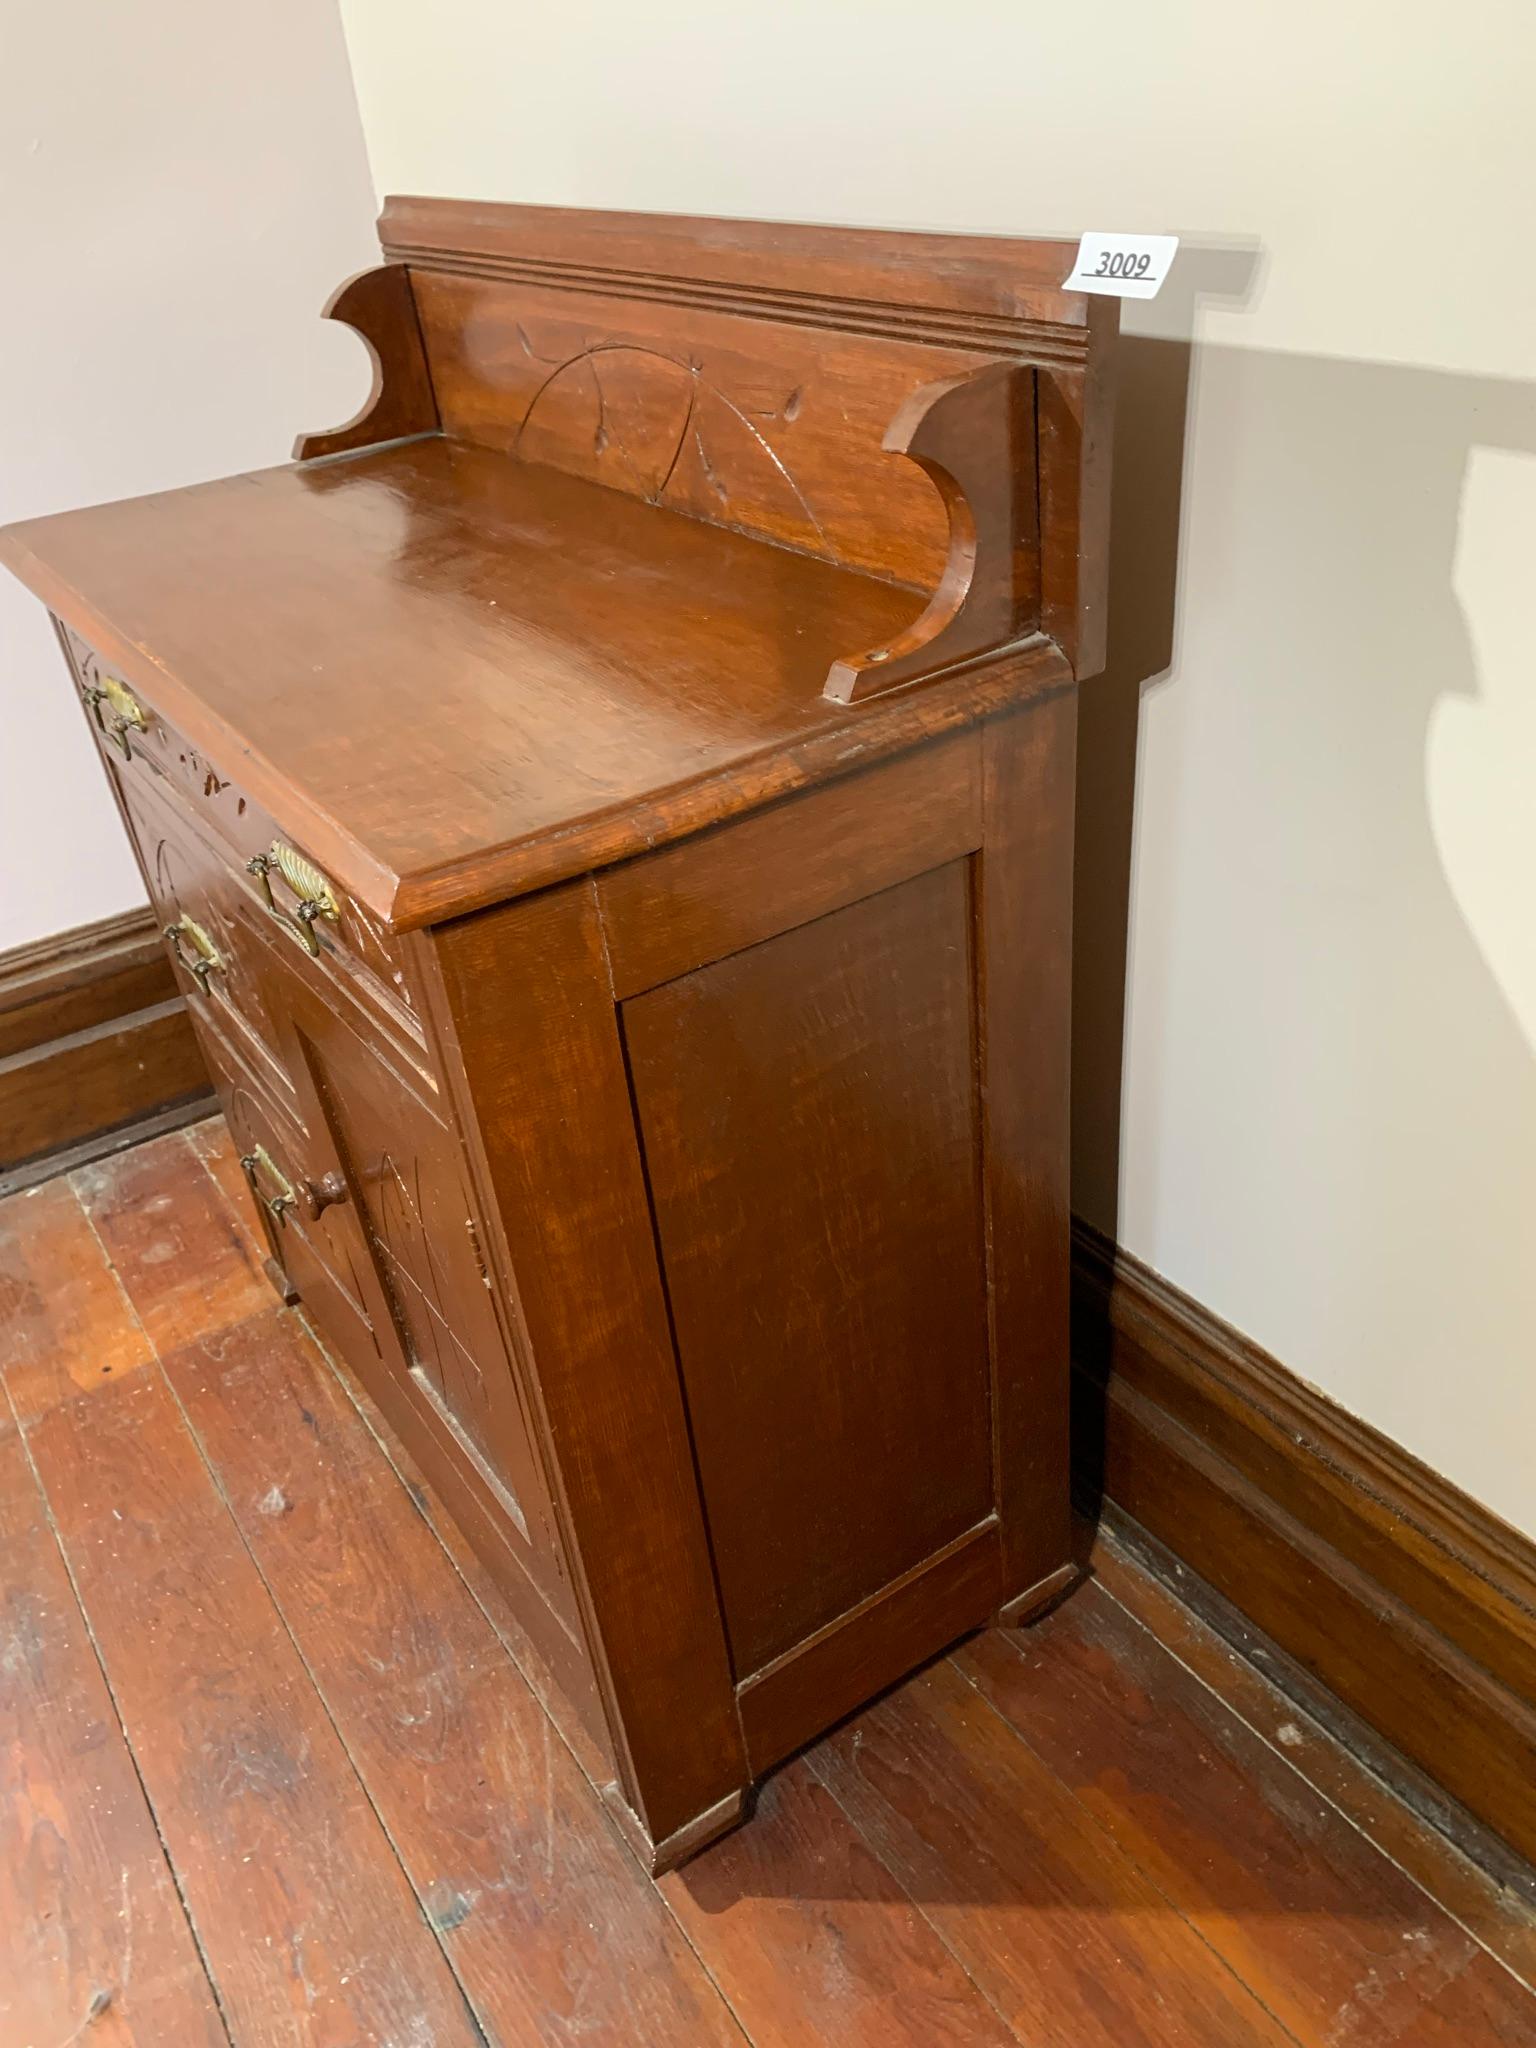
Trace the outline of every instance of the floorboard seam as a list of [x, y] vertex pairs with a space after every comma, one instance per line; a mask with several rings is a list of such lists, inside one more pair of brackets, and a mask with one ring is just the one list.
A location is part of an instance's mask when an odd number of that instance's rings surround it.
[[[35, 1460], [26, 1425], [21, 1421], [7, 1384], [4, 1388], [7, 1403], [27, 1465], [39, 1495], [44, 1516], [74, 1598], [90, 1650], [100, 1672], [124, 1748], [213, 2002], [218, 2023], [227, 2041], [235, 2048], [235, 2039], [218, 1984], [148, 1788], [106, 1663], [55, 1516], [48, 1490]], [[89, 2016], [81, 2021], [81, 2029], [89, 2023]]]
[[[1118, 1559], [1150, 1583], [1249, 1672], [1322, 1731], [1326, 1740], [1377, 1786], [1389, 1804], [1411, 1816], [1461, 1863], [1489, 1884], [1536, 1910], [1536, 1869], [1463, 1808], [1277, 1644], [1257, 1629], [1234, 1603], [1180, 1561], [1170, 1549], [1111, 1503], [1105, 1502], [1104, 1532]], [[1463, 1824], [1470, 1832], [1470, 1840], [1459, 1831]]]
[[[1280, 1745], [1223, 1694], [1108, 1589], [1100, 1585], [1100, 1591], [1130, 1621], [1182, 1668], [1217, 1704], [1294, 1773], [1342, 1820], [1473, 1943], [1475, 1947], [1506, 1971], [1523, 1990], [1536, 1999], [1536, 1984], [1493, 1948], [1447, 1902], [1402, 1864], [1371, 1830], [1364, 1827], [1323, 1787], [1318, 1785]], [[1306, 1720], [1322, 1744], [1337, 1740], [1302, 1704], [1280, 1689], [1257, 1667], [1244, 1661], [1246, 1668], [1275, 1693], [1287, 1716]], [[1396, 1804], [1402, 1803], [1390, 1785], [1362, 1759], [1346, 1749], [1345, 1753]], [[1240, 1653], [1212, 1630], [1213, 1640], [1237, 1657]], [[1449, 1852], [1460, 1855], [1453, 1843], [1440, 1836]], [[1198, 1622], [1199, 1617], [1180, 1600], [1179, 1605]], [[1129, 1562], [1137, 1562], [1118, 1544], [1121, 1556]], [[1468, 1867], [1476, 1872], [1479, 1867], [1468, 1861]], [[1171, 1588], [1168, 1597], [1177, 1599]]]
[[[947, 1660], [986, 1708], [1001, 1722], [1063, 1789], [1098, 1834], [1136, 1871], [1222, 1966], [1251, 2001], [1298, 2048], [1310, 2048], [1238, 1971], [1230, 1959], [1166, 1892], [1153, 1873], [1112, 1833], [1066, 1780], [1055, 1769], [1012, 1720], [1001, 1711], [952, 1656]], [[997, 1633], [1006, 1639], [1017, 1630], [999, 1629]], [[1019, 1656], [1018, 1646], [1010, 1641], [1008, 1647]]]
[[409, 1870], [308, 1659], [289, 1622], [281, 1602], [246, 1535], [218, 1471], [157, 1350], [155, 1365], [219, 1499], [288, 1639], [326, 1719], [335, 1734], [348, 1765], [434, 1941], [464, 2004], [466, 2015], [482, 2048], [495, 2048], [495, 2040], [480, 2017], [469, 1992]]
[[976, 1977], [940, 1926], [911, 1891], [868, 1835], [817, 1764], [818, 1743], [800, 1754], [811, 1774], [841, 1812], [860, 1843], [887, 1874], [969, 1983], [983, 2004], [992, 2011], [1010, 2037], [1021, 2044], [1021, 2048], [1035, 2048], [1035, 2044], [1026, 2040]]
[[[498, 1644], [555, 1736], [565, 1748], [590, 1791], [607, 1828], [659, 1900], [670, 1921], [748, 2044], [754, 2041], [751, 2032], [655, 1880], [646, 1873], [620, 1830], [614, 1825], [601, 1794], [576, 1751], [572, 1748], [501, 1630], [493, 1613], [483, 1605], [443, 1539], [430, 1513], [422, 1517], [469, 1600], [483, 1616]], [[306, 1316], [302, 1322], [326, 1368], [330, 1371], [407, 1496], [415, 1504], [412, 1486], [398, 1466], [391, 1445], [380, 1433], [366, 1409], [356, 1398], [347, 1376], [330, 1353]]]

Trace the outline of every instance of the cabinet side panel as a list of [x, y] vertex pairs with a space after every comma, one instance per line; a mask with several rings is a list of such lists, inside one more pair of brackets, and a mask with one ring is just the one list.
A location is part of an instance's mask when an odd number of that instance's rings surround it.
[[630, 1001], [622, 1009], [662, 1253], [736, 1678], [740, 1683], [985, 1520], [993, 1507], [969, 862], [960, 859], [702, 968]]
[[463, 1095], [497, 1205], [507, 1263], [581, 1602], [629, 1802], [657, 1845], [743, 1789], [746, 1768], [677, 1371], [660, 1281], [617, 1019], [592, 884], [585, 879], [437, 929], [431, 937]]

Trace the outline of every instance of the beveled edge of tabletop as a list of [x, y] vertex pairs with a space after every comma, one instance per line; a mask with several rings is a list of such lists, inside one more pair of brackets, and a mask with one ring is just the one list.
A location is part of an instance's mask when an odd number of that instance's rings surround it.
[[798, 738], [775, 741], [739, 758], [645, 795], [402, 874], [383, 861], [145, 646], [126, 638], [81, 590], [34, 549], [32, 535], [58, 514], [0, 527], [0, 563], [125, 676], [208, 759], [238, 782], [323, 867], [392, 933], [413, 931], [634, 857], [821, 782], [829, 781], [1020, 702], [1052, 694], [1075, 683], [1071, 664], [1055, 642], [1041, 634], [847, 707], [844, 715]]

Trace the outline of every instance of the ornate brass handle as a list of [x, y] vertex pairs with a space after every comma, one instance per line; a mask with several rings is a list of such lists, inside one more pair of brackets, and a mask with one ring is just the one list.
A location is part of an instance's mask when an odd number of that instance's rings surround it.
[[[297, 1205], [297, 1197], [291, 1183], [277, 1166], [263, 1145], [257, 1143], [249, 1154], [242, 1155], [240, 1162], [256, 1199], [280, 1227], [285, 1227], [287, 1212]], [[273, 1184], [277, 1192], [270, 1194], [263, 1193], [259, 1177], [263, 1172]]]
[[[242, 1156], [240, 1162], [256, 1198], [281, 1227], [285, 1227], [287, 1212], [299, 1206], [311, 1220], [317, 1219], [327, 1208], [348, 1200], [349, 1188], [340, 1172], [327, 1173], [317, 1181], [301, 1180], [298, 1189], [278, 1167], [264, 1147], [258, 1142], [249, 1154]], [[263, 1193], [258, 1176], [264, 1173], [277, 1191], [270, 1195]]]
[[[125, 759], [131, 758], [130, 732], [147, 730], [148, 720], [142, 707], [120, 679], [103, 674], [99, 683], [85, 686], [84, 697], [100, 729], [119, 748]], [[111, 719], [103, 715], [103, 704], [111, 706]]]
[[[313, 926], [320, 917], [338, 923], [340, 913], [329, 881], [319, 869], [286, 843], [274, 840], [268, 853], [255, 855], [247, 864], [247, 870], [259, 879], [268, 908], [314, 957], [320, 954], [320, 945]], [[274, 897], [270, 878], [275, 869], [299, 900], [296, 910], [286, 913]]]
[[[165, 927], [163, 935], [170, 944], [179, 964], [197, 980], [202, 993], [206, 996], [209, 991], [209, 977], [214, 973], [224, 971], [224, 961], [206, 931], [185, 912], [177, 921]], [[192, 949], [190, 955], [183, 944], [184, 940]]]

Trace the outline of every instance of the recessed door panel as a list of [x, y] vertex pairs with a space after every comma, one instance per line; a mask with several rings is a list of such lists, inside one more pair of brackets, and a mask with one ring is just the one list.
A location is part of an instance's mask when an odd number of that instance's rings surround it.
[[959, 860], [632, 998], [622, 1014], [704, 1502], [738, 1681], [983, 1520], [992, 1510], [988, 1360], [969, 864]]

